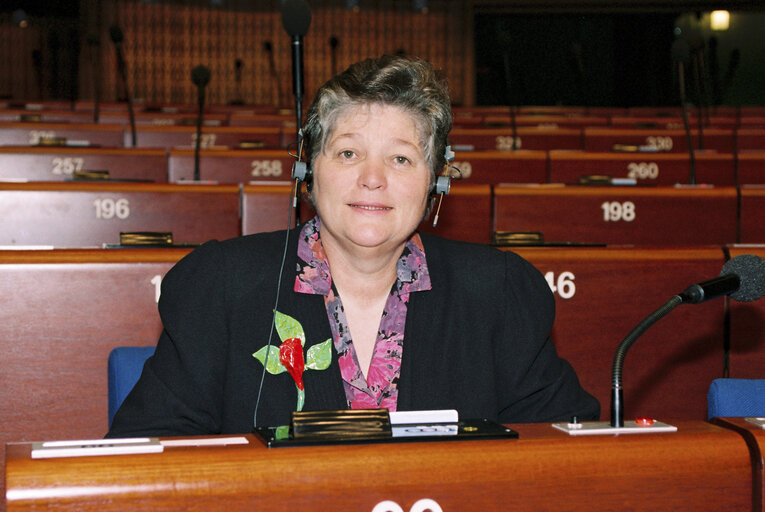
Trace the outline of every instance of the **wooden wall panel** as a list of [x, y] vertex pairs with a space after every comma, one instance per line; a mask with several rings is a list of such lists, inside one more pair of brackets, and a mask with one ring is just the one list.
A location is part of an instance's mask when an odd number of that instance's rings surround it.
[[[186, 2], [139, 2], [132, 0], [114, 0], [114, 21], [107, 21], [100, 30], [104, 65], [105, 99], [116, 99], [121, 93], [117, 78], [114, 50], [108, 35], [109, 24], [117, 22], [125, 34], [123, 48], [128, 66], [129, 87], [134, 98], [152, 103], [195, 103], [195, 88], [190, 79], [190, 70], [201, 63], [211, 68], [212, 79], [208, 87], [207, 102], [221, 104], [239, 100], [249, 104], [279, 104], [289, 107], [293, 105], [290, 39], [283, 27], [278, 2], [274, 0], [243, 9], [221, 8]], [[431, 62], [445, 73], [455, 104], [472, 104], [470, 78], [472, 71], [472, 20], [467, 0], [430, 0], [427, 14], [415, 11], [410, 0], [360, 2], [358, 10], [346, 8], [345, 0], [311, 1], [312, 22], [304, 41], [305, 107], [311, 101], [313, 91], [336, 72], [361, 59], [386, 53], [402, 52], [419, 56]], [[236, 82], [235, 59], [242, 59], [241, 82]], [[333, 37], [338, 41], [333, 55], [330, 41]], [[271, 45], [271, 53], [266, 50], [267, 42]]]

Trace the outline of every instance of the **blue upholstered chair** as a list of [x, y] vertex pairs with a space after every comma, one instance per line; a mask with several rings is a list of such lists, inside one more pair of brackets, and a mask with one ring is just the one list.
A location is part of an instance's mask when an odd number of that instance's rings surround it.
[[145, 347], [117, 347], [110, 352], [108, 360], [108, 417], [110, 427], [113, 417], [125, 398], [132, 389], [140, 377], [145, 362], [154, 352], [155, 346]]
[[719, 417], [765, 417], [765, 379], [744, 379], [720, 378], [714, 380], [710, 386], [708, 393], [708, 418]]

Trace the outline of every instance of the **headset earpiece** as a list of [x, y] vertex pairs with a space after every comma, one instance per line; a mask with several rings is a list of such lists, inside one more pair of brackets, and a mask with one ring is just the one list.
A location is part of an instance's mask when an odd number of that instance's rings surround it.
[[448, 176], [437, 176], [433, 187], [431, 193], [434, 195], [449, 194], [450, 188], [451, 178]]
[[308, 167], [306, 162], [302, 161], [294, 161], [292, 168], [292, 179], [297, 179], [306, 182], [310, 182], [312, 177], [312, 170]]
[[292, 169], [292, 178], [304, 182], [308, 191], [312, 190], [312, 171], [305, 161], [294, 161]]

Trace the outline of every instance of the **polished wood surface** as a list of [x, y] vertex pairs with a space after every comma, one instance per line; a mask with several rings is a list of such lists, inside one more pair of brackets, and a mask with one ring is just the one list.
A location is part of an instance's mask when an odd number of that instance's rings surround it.
[[[527, 259], [546, 277], [554, 289], [556, 316], [552, 337], [558, 353], [572, 364], [584, 388], [596, 396], [601, 405], [601, 418], [609, 420], [612, 362], [618, 345], [640, 321], [690, 285], [717, 276], [725, 261], [720, 248], [639, 248], [633, 247], [581, 248], [551, 248], [539, 247], [510, 249]], [[725, 302], [718, 300], [696, 305], [682, 305], [643, 334], [626, 355], [623, 368], [624, 411], [625, 419], [647, 416], [662, 420], [669, 418], [702, 420], [706, 418], [706, 397], [709, 384], [714, 378], [722, 377], [725, 362], [724, 331]]]
[[547, 179], [547, 155], [546, 151], [522, 150], [509, 152], [505, 151], [457, 151], [452, 166], [457, 168], [460, 172], [450, 169], [451, 176], [462, 176], [458, 183], [477, 184], [522, 183], [545, 183]]
[[95, 182], [39, 183], [0, 183], [0, 216], [4, 221], [0, 226], [0, 245], [15, 246], [37, 245], [63, 247], [100, 247], [104, 244], [118, 244], [120, 232], [172, 232], [174, 243], [202, 243], [212, 238], [223, 239], [240, 235], [239, 202], [239, 190], [235, 185], [167, 184]]
[[[689, 156], [684, 153], [639, 153], [595, 152], [552, 150], [549, 154], [549, 183], [577, 183], [580, 177], [590, 175], [603, 175], [615, 178], [634, 178], [639, 184], [672, 186], [678, 183], [690, 183], [690, 165]], [[695, 158], [696, 183], [720, 186], [735, 186], [735, 158], [733, 154], [697, 152]]]
[[[517, 127], [518, 142], [515, 149], [541, 150], [560, 149], [582, 149], [582, 130], [577, 128], [562, 128], [530, 127]], [[476, 151], [489, 151], [493, 150], [506, 151], [512, 151], [513, 147], [512, 133], [510, 128], [474, 129], [455, 128], [450, 132], [449, 140], [455, 152], [467, 146]]]
[[484, 244], [490, 243], [492, 232], [491, 214], [492, 204], [492, 193], [490, 185], [477, 185], [452, 181], [451, 192], [444, 196], [438, 216], [437, 224], [434, 228], [433, 223], [441, 198], [440, 196], [435, 196], [431, 214], [420, 224], [418, 229], [424, 232], [433, 233], [446, 238]]
[[39, 123], [28, 123], [0, 122], [0, 145], [38, 145], [41, 139], [50, 138], [63, 138], [69, 141], [82, 141], [94, 146], [113, 147], [123, 147], [123, 129], [121, 125], [115, 124]]
[[[728, 305], [730, 320], [730, 342], [729, 353], [730, 377], [737, 378], [765, 378], [765, 299], [749, 302], [741, 302], [730, 299]], [[743, 254], [755, 254], [765, 259], [765, 244], [756, 246], [733, 246], [729, 248], [730, 258]]]
[[[740, 242], [750, 244], [765, 243], [765, 213], [765, 183], [757, 185], [742, 185], [740, 191]], [[761, 170], [765, 175], [765, 167]]]
[[42, 147], [4, 146], [0, 148], [0, 180], [56, 181], [71, 180], [75, 171], [108, 171], [109, 179], [124, 180], [143, 180], [161, 183], [168, 182], [168, 159], [166, 151], [160, 149], [111, 148]]
[[736, 133], [736, 142], [738, 151], [750, 151], [748, 150], [761, 151], [765, 146], [765, 128], [739, 128]]
[[[273, 149], [283, 147], [282, 132], [279, 127], [242, 127], [220, 126], [203, 126], [200, 147], [204, 149], [218, 148], [236, 148], [242, 143], [247, 142], [261, 145], [265, 148]], [[156, 126], [146, 125], [137, 127], [136, 131], [137, 147], [156, 147], [168, 149], [179, 147], [193, 148], [196, 140], [196, 126]], [[132, 145], [130, 129], [126, 129], [124, 137], [124, 145], [127, 147]]]
[[765, 130], [763, 130], [763, 139], [759, 151], [752, 150], [739, 152], [737, 156], [738, 174], [738, 182], [740, 185], [753, 184], [765, 184], [765, 151], [761, 150], [765, 147]]
[[[660, 151], [679, 152], [688, 152], [688, 145], [685, 132], [682, 128], [673, 130], [659, 129], [628, 129], [606, 128], [584, 128], [584, 150], [598, 152], [611, 151], [615, 144], [622, 144], [653, 147]], [[702, 148], [723, 153], [735, 153], [735, 139], [733, 130], [713, 129], [703, 129], [703, 146], [700, 142], [698, 130], [691, 126], [692, 141], [694, 149]]]
[[712, 418], [712, 423], [732, 430], [740, 434], [746, 441], [750, 451], [752, 467], [752, 473], [753, 487], [752, 491], [753, 497], [753, 511], [758, 512], [765, 511], [765, 429], [762, 428], [748, 421], [744, 418]]
[[495, 207], [494, 212], [495, 231], [528, 232], [541, 232], [546, 241], [600, 244], [668, 245], [702, 245], [735, 243], [737, 235], [737, 190], [732, 187], [634, 187], [560, 186], [554, 185], [524, 186], [501, 185], [494, 188]]
[[[293, 207], [292, 200], [293, 186], [291, 182], [268, 182], [256, 184], [247, 184], [242, 187], [242, 234], [247, 235], [255, 233], [282, 230], [288, 228], [288, 221], [290, 228], [295, 227], [296, 223], [295, 212], [289, 210]], [[302, 203], [301, 212], [309, 205]]]
[[0, 319], [2, 348], [0, 357], [0, 450], [6, 441], [66, 438], [101, 437], [107, 431], [107, 357], [112, 347], [155, 344], [162, 329], [156, 301], [162, 276], [191, 249], [144, 249], [100, 250], [75, 250], [0, 251]]
[[[645, 116], [641, 115], [621, 116], [612, 116], [610, 119], [610, 126], [614, 128], [625, 129], [672, 129], [676, 130], [680, 129], [684, 129], [684, 123], [680, 112], [678, 115], [670, 116]], [[739, 123], [739, 119], [734, 115], [725, 116], [717, 115], [715, 116], [705, 116], [701, 121], [702, 125], [702, 129], [714, 128], [723, 129], [732, 129], [737, 127]], [[688, 115], [688, 123], [690, 128], [698, 128], [699, 124], [699, 118], [694, 115]]]
[[348, 510], [371, 511], [380, 501], [391, 500], [407, 511], [418, 499], [432, 499], [443, 511], [528, 510], [750, 510], [752, 501], [750, 456], [746, 444], [739, 434], [704, 422], [677, 422], [678, 433], [571, 438], [547, 424], [510, 425], [520, 433], [519, 440], [407, 443], [284, 448], [268, 449], [252, 436], [247, 434], [248, 444], [219, 447], [166, 447], [164, 453], [154, 454], [31, 460], [29, 444], [10, 444], [7, 451], [7, 512], [45, 509], [89, 511], [122, 510]]
[[[279, 181], [290, 180], [292, 167], [295, 160], [286, 150], [200, 150], [199, 161], [200, 179], [215, 181], [221, 183], [247, 183], [253, 181]], [[194, 151], [190, 149], [172, 149], [169, 155], [168, 177], [170, 181], [175, 182], [193, 179], [194, 171]]]

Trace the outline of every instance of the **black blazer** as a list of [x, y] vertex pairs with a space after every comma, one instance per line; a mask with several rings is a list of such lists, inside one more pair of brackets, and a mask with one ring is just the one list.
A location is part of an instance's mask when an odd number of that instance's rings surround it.
[[[549, 336], [554, 316], [554, 300], [545, 280], [531, 264], [513, 253], [421, 233], [433, 290], [410, 294], [398, 396], [398, 410], [457, 408], [462, 418], [486, 418], [505, 423], [568, 420], [574, 414], [585, 420], [599, 418], [599, 402], [582, 389], [571, 366], [557, 355]], [[140, 379], [115, 416], [108, 437], [240, 433], [251, 432], [264, 366], [251, 355], [267, 344], [275, 302], [286, 233], [276, 232], [205, 243], [176, 264], [163, 279], [159, 311], [164, 327], [154, 356], [147, 361]], [[322, 295], [295, 293], [297, 229], [290, 232], [277, 309], [301, 322], [306, 335], [306, 348], [332, 337]], [[257, 426], [287, 425], [297, 400], [296, 386], [289, 373], [274, 375], [266, 372], [257, 413]], [[334, 346], [331, 366], [324, 371], [305, 370], [305, 410], [344, 409], [347, 405]], [[271, 343], [278, 347], [281, 342], [275, 331]]]

